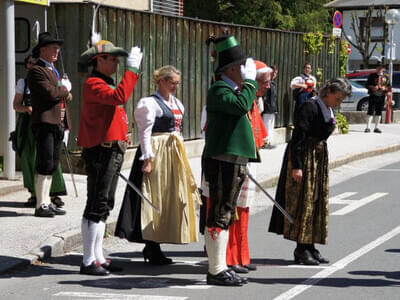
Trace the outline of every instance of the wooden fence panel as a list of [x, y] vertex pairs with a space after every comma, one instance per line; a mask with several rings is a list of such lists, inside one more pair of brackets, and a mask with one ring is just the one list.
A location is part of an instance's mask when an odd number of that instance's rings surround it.
[[[270, 65], [277, 64], [279, 72], [276, 80], [278, 89], [279, 112], [276, 122], [277, 127], [291, 125], [294, 105], [289, 84], [291, 79], [302, 72], [304, 61], [311, 60], [315, 73], [318, 67], [323, 68], [323, 81], [339, 75], [339, 44], [336, 40], [334, 54], [329, 53], [330, 37], [324, 37], [324, 46], [320, 55], [311, 57], [304, 53], [303, 33], [291, 32], [230, 24], [211, 22], [187, 18], [170, 16], [106, 7], [101, 7], [98, 12], [97, 27], [103, 38], [130, 51], [131, 47], [137, 45], [143, 50], [141, 74], [133, 95], [133, 101], [129, 101], [126, 107], [129, 123], [129, 127], [132, 132], [131, 140], [134, 145], [138, 144], [137, 133], [133, 116], [133, 112], [138, 100], [153, 93], [156, 88], [152, 82], [153, 71], [163, 65], [172, 64], [182, 72], [180, 85], [177, 90], [176, 96], [184, 102], [185, 110], [183, 134], [186, 140], [200, 138], [200, 114], [205, 102], [213, 71], [217, 65], [211, 60], [211, 53], [214, 46], [206, 47], [205, 40], [212, 34], [219, 36], [225, 28], [237, 38], [245, 53]], [[86, 48], [90, 31], [93, 9], [92, 4], [51, 4], [49, 11], [49, 29], [54, 35], [56, 22], [60, 38], [64, 38], [66, 47], [63, 53], [64, 67], [73, 85], [73, 101], [69, 105], [73, 125], [71, 139], [77, 136], [81, 106], [81, 87], [84, 81], [77, 73], [77, 61], [79, 56]], [[123, 74], [126, 61], [121, 58], [120, 68], [115, 77], [118, 82]], [[78, 148], [74, 142], [68, 146], [72, 149]]]

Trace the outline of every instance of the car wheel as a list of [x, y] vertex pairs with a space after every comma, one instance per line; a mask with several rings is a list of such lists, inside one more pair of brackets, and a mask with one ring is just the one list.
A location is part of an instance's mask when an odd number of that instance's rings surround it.
[[367, 111], [368, 109], [368, 97], [362, 99], [358, 102], [357, 106], [357, 110], [360, 111]]

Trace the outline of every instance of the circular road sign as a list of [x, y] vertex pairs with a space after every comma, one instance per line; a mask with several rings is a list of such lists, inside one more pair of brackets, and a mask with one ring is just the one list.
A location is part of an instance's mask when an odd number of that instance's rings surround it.
[[340, 11], [335, 11], [334, 15], [333, 16], [333, 24], [336, 28], [340, 28], [342, 24], [343, 19], [342, 15]]
[[347, 49], [346, 47], [347, 51], [347, 54], [350, 54], [352, 50], [351, 47], [351, 45], [349, 44], [347, 44]]

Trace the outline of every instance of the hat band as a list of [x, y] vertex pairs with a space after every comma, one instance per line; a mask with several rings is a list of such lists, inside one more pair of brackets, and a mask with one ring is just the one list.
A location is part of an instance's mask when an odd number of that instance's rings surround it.
[[219, 53], [223, 51], [234, 47], [238, 45], [237, 41], [236, 41], [235, 37], [231, 36], [230, 37], [216, 44], [216, 51]]

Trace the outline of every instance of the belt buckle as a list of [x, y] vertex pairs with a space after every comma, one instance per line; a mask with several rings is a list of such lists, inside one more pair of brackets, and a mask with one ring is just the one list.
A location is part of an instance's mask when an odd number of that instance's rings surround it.
[[105, 142], [100, 145], [103, 147], [108, 148], [112, 148], [113, 142]]

